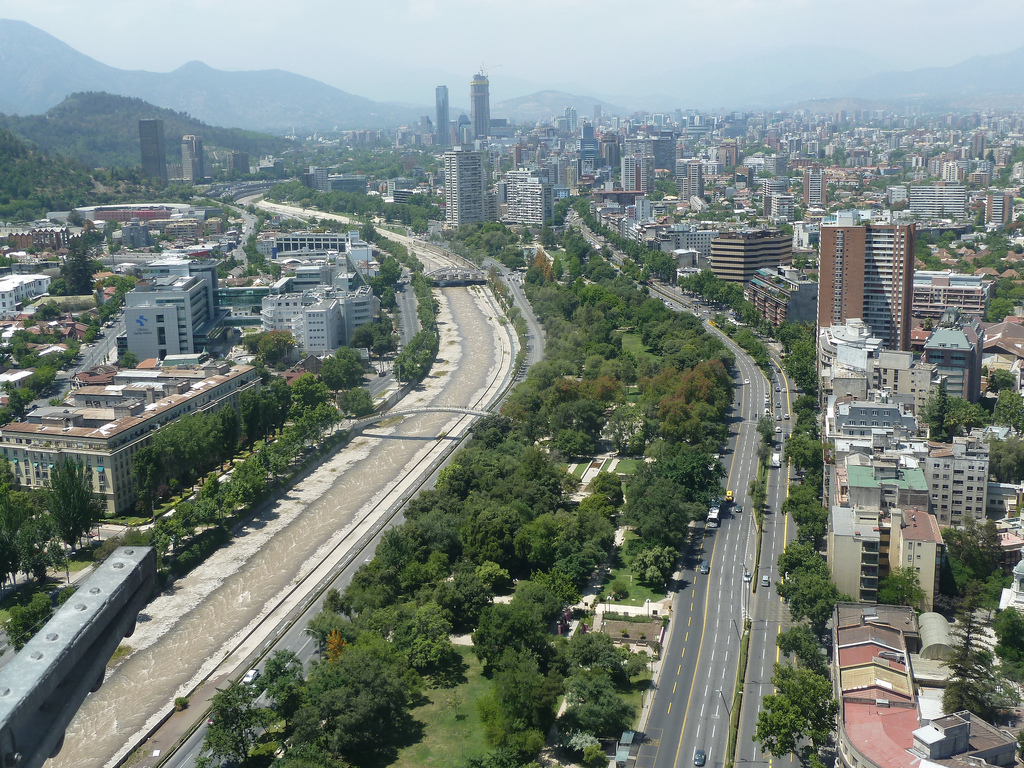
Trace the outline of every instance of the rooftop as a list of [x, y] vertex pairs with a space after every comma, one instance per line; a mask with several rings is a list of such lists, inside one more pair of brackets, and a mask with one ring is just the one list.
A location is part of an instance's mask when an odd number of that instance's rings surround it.
[[903, 489], [922, 491], [928, 491], [928, 485], [923, 471], [918, 468], [902, 468], [897, 471], [897, 477], [875, 478], [874, 468], [870, 466], [847, 465], [848, 484], [852, 487], [876, 487], [880, 485], [893, 486]]

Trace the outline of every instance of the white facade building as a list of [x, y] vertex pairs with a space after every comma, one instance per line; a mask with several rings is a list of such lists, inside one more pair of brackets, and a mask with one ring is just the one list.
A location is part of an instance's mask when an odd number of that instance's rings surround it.
[[328, 354], [347, 343], [356, 327], [371, 321], [379, 301], [368, 286], [362, 286], [354, 292], [339, 291], [328, 286], [319, 286], [314, 289], [302, 292], [273, 295], [263, 298], [261, 315], [263, 331], [282, 330], [290, 332], [296, 340], [297, 348], [304, 353], [318, 355]]
[[529, 171], [521, 170], [507, 172], [505, 176], [507, 200], [508, 205], [506, 218], [509, 222], [540, 226], [554, 218], [553, 185], [544, 181]]
[[20, 304], [26, 299], [37, 297], [47, 292], [51, 281], [49, 276], [41, 274], [32, 274], [30, 275], [10, 275], [0, 280], [0, 316], [9, 317], [17, 314]]

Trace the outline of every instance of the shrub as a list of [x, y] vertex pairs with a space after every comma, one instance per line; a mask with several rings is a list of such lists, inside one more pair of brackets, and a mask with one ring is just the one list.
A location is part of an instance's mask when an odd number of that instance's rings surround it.
[[175, 711], [182, 711], [188, 708], [189, 704], [189, 700], [188, 697], [177, 697], [174, 701]]

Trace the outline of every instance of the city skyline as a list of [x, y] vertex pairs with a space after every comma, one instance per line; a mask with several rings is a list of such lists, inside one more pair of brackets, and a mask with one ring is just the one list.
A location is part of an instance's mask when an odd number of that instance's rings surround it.
[[[429, 39], [437, 43], [426, 50], [421, 45], [397, 45], [387, 57], [380, 57], [378, 35], [352, 35], [343, 51], [325, 53], [321, 46], [282, 47], [279, 40], [309, 37], [310, 19], [316, 17], [316, 26], [375, 29], [384, 18], [377, 6], [325, 7], [301, 0], [284, 16], [274, 7], [254, 1], [239, 15], [237, 2], [210, 6], [190, 0], [167, 9], [155, 7], [141, 18], [122, 0], [106, 0], [88, 8], [63, 0], [30, 3], [23, 0], [0, 0], [0, 17], [25, 20], [111, 67], [167, 72], [195, 59], [224, 70], [281, 69], [311, 77], [346, 91], [375, 99], [427, 106], [435, 86], [446, 82], [452, 90], [452, 110], [469, 108], [468, 80], [482, 67], [491, 78], [491, 103], [549, 89], [585, 95], [635, 108], [665, 109], [664, 100], [675, 99], [679, 106], [701, 106], [715, 95], [702, 80], [705, 72], [771, 55], [776, 61], [763, 76], [781, 84], [798, 82], [812, 70], [820, 89], [875, 73], [955, 64], [977, 56], [1003, 53], [1019, 48], [1014, 21], [1024, 21], [1024, 10], [987, 0], [972, 4], [972, 13], [1004, 20], [982, 37], [959, 41], [957, 46], [935, 44], [961, 29], [960, 3], [909, 0], [885, 5], [883, 18], [867, 13], [863, 17], [891, 28], [916, 30], [896, 51], [885, 35], [843, 35], [844, 49], [830, 48], [836, 27], [849, 23], [840, 11], [799, 0], [760, 4], [737, 0], [712, 5], [696, 0], [673, 4], [650, 30], [650, 45], [672, 47], [679, 28], [716, 28], [730, 13], [743, 21], [729, 32], [729, 46], [721, 45], [715, 35], [702, 35], [698, 55], [678, 65], [668, 62], [637, 85], [636, 73], [618, 68], [614, 56], [589, 58], [585, 67], [566, 66], [562, 53], [543, 41], [509, 32], [504, 10], [487, 5], [470, 7], [462, 0], [403, 0], [387, 10], [387, 36], [394, 41]], [[616, 6], [602, 0], [586, 4], [572, 3], [539, 7], [550, 24], [571, 26], [580, 36], [598, 32]], [[207, 36], [190, 34], [183, 26], [198, 18], [209, 29], [218, 29], [216, 46], [209, 45]], [[742, 106], [728, 101], [729, 79], [722, 81], [722, 106]], [[820, 62], [816, 67], [802, 67], [810, 58]], [[790, 27], [799, 19], [799, 37]], [[820, 93], [821, 97], [856, 94]], [[160, 28], [162, 36], [147, 33]]]

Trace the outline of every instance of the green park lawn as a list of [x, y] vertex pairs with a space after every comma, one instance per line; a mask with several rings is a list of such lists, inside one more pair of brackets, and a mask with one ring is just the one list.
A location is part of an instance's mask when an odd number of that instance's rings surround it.
[[643, 343], [640, 334], [634, 333], [624, 333], [622, 336], [622, 349], [628, 351], [633, 354], [637, 361], [644, 357], [654, 360], [659, 360], [660, 356], [650, 351], [647, 346]]
[[[615, 601], [616, 603], [639, 607], [644, 605], [648, 599], [653, 603], [665, 599], [666, 595], [664, 587], [656, 591], [649, 586], [641, 583], [625, 562], [621, 548], [613, 554], [611, 571], [605, 578], [605, 582], [600, 593], [601, 603], [609, 594], [609, 586], [616, 578], [622, 578], [629, 586], [629, 594], [627, 598]], [[630, 530], [626, 535], [626, 542], [638, 537]]]
[[428, 702], [412, 710], [412, 717], [424, 725], [423, 736], [418, 742], [400, 750], [392, 768], [422, 768], [426, 766], [441, 768], [460, 768], [472, 757], [483, 756], [488, 750], [478, 709], [478, 702], [489, 690], [490, 683], [483, 675], [483, 666], [468, 646], [455, 646], [465, 664], [463, 681], [451, 688], [430, 688], [423, 693]]
[[642, 460], [634, 459], [620, 459], [615, 467], [615, 472], [619, 474], [632, 474], [644, 463]]

